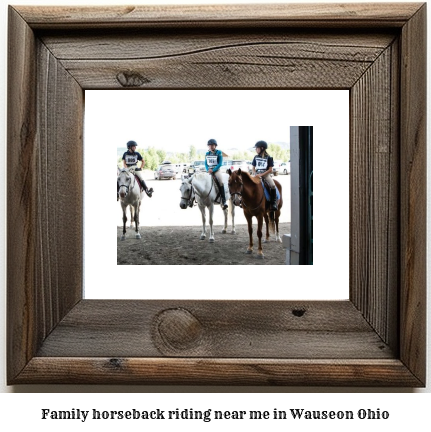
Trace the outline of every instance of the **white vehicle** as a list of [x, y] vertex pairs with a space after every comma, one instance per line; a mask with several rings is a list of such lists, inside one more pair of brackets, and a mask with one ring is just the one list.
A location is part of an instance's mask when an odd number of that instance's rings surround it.
[[205, 161], [203, 160], [198, 160], [193, 162], [193, 165], [195, 173], [199, 172], [203, 172], [206, 171], [205, 165]]
[[289, 175], [290, 173], [290, 159], [288, 162], [284, 162], [280, 164], [279, 171], [280, 175], [281, 174]]
[[249, 171], [249, 167], [248, 166], [247, 161], [243, 160], [232, 160], [229, 165], [226, 166], [226, 169], [231, 169], [231, 171], [237, 171], [240, 167], [242, 171], [247, 172]]
[[273, 172], [274, 176], [277, 176], [280, 172], [280, 167], [282, 163], [282, 161], [274, 161]]

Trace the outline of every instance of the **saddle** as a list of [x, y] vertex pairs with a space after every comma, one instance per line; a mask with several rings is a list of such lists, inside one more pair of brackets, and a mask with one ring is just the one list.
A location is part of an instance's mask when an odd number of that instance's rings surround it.
[[[271, 201], [270, 196], [270, 187], [266, 180], [262, 178], [261, 177], [261, 182], [264, 192], [266, 200], [266, 201], [270, 202]], [[278, 189], [276, 185], [275, 187], [276, 191], [276, 198], [278, 202], [280, 199], [280, 194]]]

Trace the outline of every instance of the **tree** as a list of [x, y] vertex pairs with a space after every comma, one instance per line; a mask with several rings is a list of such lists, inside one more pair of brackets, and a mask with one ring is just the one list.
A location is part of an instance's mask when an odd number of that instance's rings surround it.
[[270, 143], [268, 146], [268, 153], [272, 156], [274, 160], [280, 160], [285, 161], [287, 162], [290, 158], [290, 150], [284, 149], [279, 145], [278, 144]]
[[196, 158], [197, 152], [195, 146], [191, 145], [190, 147], [189, 154], [189, 161], [192, 162], [197, 159]]
[[166, 152], [163, 150], [157, 150], [156, 152], [158, 156], [160, 161], [162, 162], [166, 160]]

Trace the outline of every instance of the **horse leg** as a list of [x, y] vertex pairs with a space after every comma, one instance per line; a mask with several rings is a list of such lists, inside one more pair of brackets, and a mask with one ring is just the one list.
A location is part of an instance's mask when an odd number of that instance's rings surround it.
[[264, 243], [268, 242], [270, 241], [269, 226], [269, 218], [267, 213], [265, 212], [264, 216], [266, 228], [266, 237], [264, 241]]
[[130, 228], [134, 227], [133, 226], [133, 222], [135, 221], [135, 214], [133, 205], [130, 205]]
[[123, 233], [121, 237], [122, 242], [124, 239], [125, 241], [126, 235], [126, 226], [127, 218], [126, 213], [127, 207], [122, 206], [123, 208]]
[[205, 206], [198, 205], [201, 212], [202, 218], [202, 232], [200, 238], [202, 240], [204, 240], [206, 237], [206, 221]]
[[223, 211], [224, 215], [224, 227], [222, 231], [222, 234], [226, 234], [227, 233], [228, 217], [228, 209], [224, 209]]
[[212, 202], [211, 205], [209, 207], [209, 221], [210, 233], [209, 242], [213, 243], [215, 241], [213, 227], [213, 221], [214, 205]]
[[231, 234], [235, 234], [236, 233], [235, 226], [235, 204], [234, 206], [233, 201], [231, 197], [230, 202], [231, 215], [232, 221], [232, 227]]
[[138, 202], [134, 209], [135, 230], [135, 238], [137, 239], [141, 239], [141, 236], [139, 232], [139, 215], [140, 203]]
[[251, 254], [253, 251], [253, 233], [252, 220], [252, 216], [248, 215], [245, 215], [247, 220], [249, 236], [249, 247], [248, 247], [246, 252], [247, 254]]
[[264, 258], [264, 256], [262, 248], [262, 243], [261, 241], [262, 237], [263, 217], [261, 213], [257, 218], [258, 220], [257, 237], [258, 235], [258, 253], [257, 257], [260, 258]]
[[278, 242], [282, 242], [282, 239], [279, 233], [279, 222], [280, 210], [277, 210], [275, 213], [275, 219], [276, 235], [276, 239], [274, 239]]

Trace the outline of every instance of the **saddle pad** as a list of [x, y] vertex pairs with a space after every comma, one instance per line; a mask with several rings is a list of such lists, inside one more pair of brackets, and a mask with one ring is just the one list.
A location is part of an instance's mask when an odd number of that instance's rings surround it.
[[[265, 185], [262, 179], [261, 182], [264, 192], [265, 196], [267, 201], [270, 201], [270, 194], [269, 190]], [[280, 195], [277, 186], [276, 187], [276, 195], [277, 201], [280, 200]]]

